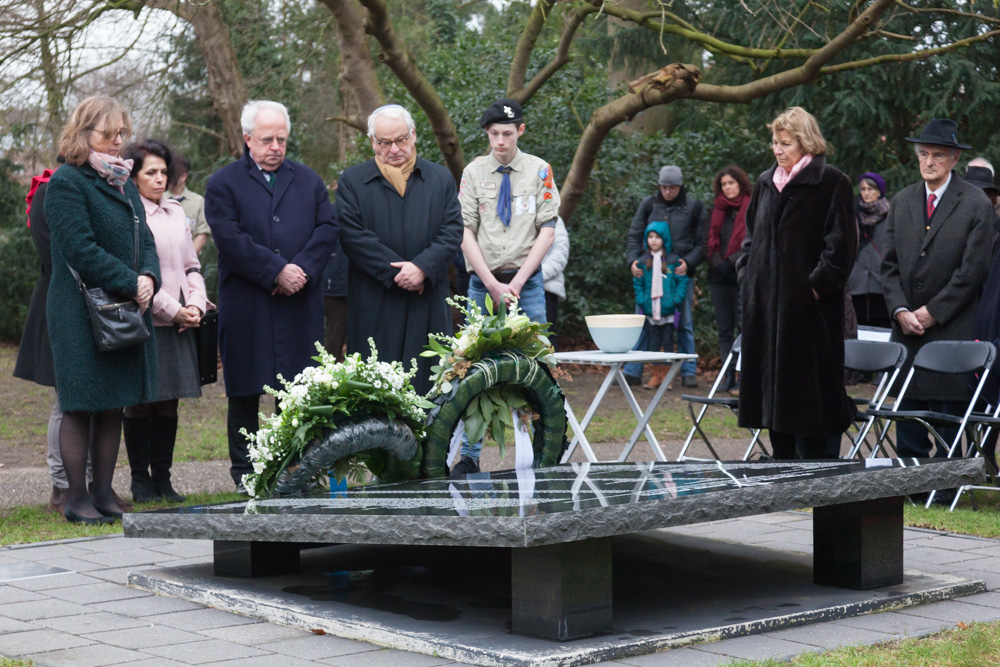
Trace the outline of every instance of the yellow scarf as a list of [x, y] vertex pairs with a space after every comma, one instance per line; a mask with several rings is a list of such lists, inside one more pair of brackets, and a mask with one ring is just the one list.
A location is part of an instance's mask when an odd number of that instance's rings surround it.
[[409, 159], [401, 167], [397, 167], [384, 163], [376, 156], [375, 161], [381, 173], [395, 189], [401, 197], [405, 195], [406, 184], [412, 172], [415, 165], [416, 155], [415, 149]]

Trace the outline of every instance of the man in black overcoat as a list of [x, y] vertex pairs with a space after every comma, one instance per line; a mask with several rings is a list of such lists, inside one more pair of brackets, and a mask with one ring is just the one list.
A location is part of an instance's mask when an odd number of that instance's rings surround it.
[[445, 300], [449, 295], [448, 268], [463, 239], [463, 222], [454, 178], [447, 169], [417, 156], [415, 127], [411, 115], [400, 105], [387, 105], [375, 110], [368, 119], [368, 132], [375, 158], [345, 170], [338, 181], [335, 208], [341, 224], [341, 244], [350, 262], [348, 301], [350, 312], [347, 335], [347, 353], [360, 352], [367, 357], [368, 338], [373, 338], [382, 361], [402, 361], [409, 369], [410, 359], [418, 359], [419, 371], [412, 383], [419, 394], [430, 390], [429, 369], [432, 361], [419, 357], [431, 333], [452, 333], [451, 313]]
[[258, 431], [259, 399], [265, 385], [277, 388], [279, 374], [289, 381], [314, 361], [316, 341], [323, 341], [322, 274], [339, 233], [324, 181], [308, 167], [284, 158], [291, 124], [286, 107], [275, 101], [250, 101], [244, 108], [241, 120], [246, 146], [243, 157], [216, 172], [207, 183], [204, 209], [219, 255], [219, 336], [228, 402], [227, 430], [232, 478], [240, 490], [242, 476], [252, 472], [247, 441], [240, 433], [240, 427], [251, 433]]
[[[941, 340], [973, 340], [980, 291], [989, 269], [992, 211], [990, 201], [981, 189], [965, 182], [953, 170], [966, 146], [957, 141], [957, 123], [948, 119], [932, 119], [919, 138], [906, 138], [914, 144], [922, 180], [904, 189], [893, 198], [885, 225], [886, 237], [881, 274], [887, 308], [892, 318], [892, 339], [906, 345], [910, 362], [925, 343]], [[904, 410], [929, 410], [961, 415], [971, 399], [972, 391], [967, 378], [944, 378], [924, 373], [916, 373], [900, 408]], [[897, 422], [897, 446], [900, 457], [925, 457], [930, 454], [931, 442], [925, 428], [915, 422]], [[941, 430], [942, 436], [953, 440], [955, 431]], [[947, 452], [938, 447], [936, 456], [945, 456]]]

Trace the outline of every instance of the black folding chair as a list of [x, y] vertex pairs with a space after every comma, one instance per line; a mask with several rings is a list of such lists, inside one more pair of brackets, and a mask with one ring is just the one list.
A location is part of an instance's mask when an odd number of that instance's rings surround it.
[[[739, 398], [732, 396], [717, 396], [718, 391], [730, 367], [737, 364], [741, 351], [741, 335], [735, 339], [730, 352], [727, 356], [717, 377], [706, 397], [684, 394], [680, 397], [687, 402], [693, 425], [679, 453], [677, 460], [707, 461], [711, 459], [686, 456], [696, 434], [702, 439], [715, 460], [722, 460], [707, 435], [700, 426], [710, 406], [727, 408], [734, 414], [738, 414]], [[759, 447], [764, 455], [769, 457], [770, 454], [760, 439], [761, 429], [750, 429], [751, 440], [741, 460], [748, 460], [755, 446]], [[700, 406], [700, 410], [695, 414], [695, 405]]]
[[[983, 341], [936, 341], [924, 345], [918, 352], [891, 409], [868, 409], [867, 414], [878, 419], [885, 419], [884, 426], [880, 431], [877, 446], [882, 448], [887, 441], [898, 456], [898, 451], [888, 433], [891, 423], [903, 421], [915, 421], [924, 426], [937, 445], [947, 450], [949, 459], [953, 456], [964, 435], [970, 443], [969, 451], [979, 453], [980, 447], [976, 432], [978, 426], [971, 421], [975, 406], [986, 382], [996, 355], [996, 349], [992, 343]], [[942, 374], [965, 375], [975, 373], [978, 378], [971, 401], [961, 416], [931, 411], [906, 411], [897, 409], [905, 395], [916, 369]], [[955, 439], [949, 443], [940, 434], [937, 429], [951, 427], [956, 429]], [[978, 423], [987, 423], [982, 420], [993, 419], [992, 415], [983, 414]], [[927, 508], [932, 502], [935, 494], [933, 490], [926, 501]]]
[[[853, 446], [846, 458], [852, 459], [859, 455], [862, 444], [869, 448], [869, 457], [874, 458], [880, 452], [878, 432], [884, 425], [882, 420], [866, 412], [870, 409], [880, 410], [888, 397], [890, 389], [894, 385], [907, 356], [906, 349], [901, 343], [883, 341], [850, 339], [845, 341], [845, 368], [859, 373], [880, 374], [880, 379], [871, 398], [861, 397], [851, 397], [858, 409], [852, 428], [856, 431], [852, 437], [848, 431]], [[876, 430], [875, 443], [868, 443], [868, 435], [874, 427]]]
[[974, 506], [978, 506], [974, 492], [978, 490], [1000, 492], [1000, 471], [994, 458], [986, 454], [983, 447], [992, 430], [1000, 427], [1000, 401], [996, 407], [988, 406], [984, 412], [974, 411], [969, 418], [969, 444], [965, 455], [970, 458], [981, 457], [985, 458], [989, 485], [965, 485], [958, 488], [950, 507], [950, 511], [954, 510], [963, 493], [969, 492], [973, 499]]

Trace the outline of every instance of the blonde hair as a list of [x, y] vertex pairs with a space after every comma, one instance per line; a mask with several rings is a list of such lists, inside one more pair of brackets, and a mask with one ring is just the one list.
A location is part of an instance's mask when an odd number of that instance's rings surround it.
[[830, 150], [819, 128], [816, 118], [802, 107], [789, 107], [766, 126], [774, 133], [781, 131], [788, 131], [798, 140], [805, 152], [814, 155], [825, 154]]
[[94, 96], [85, 99], [79, 103], [72, 113], [70, 119], [64, 128], [59, 141], [59, 152], [65, 159], [67, 163], [79, 166], [87, 162], [90, 150], [88, 134], [104, 121], [105, 136], [123, 127], [130, 135], [132, 129], [129, 115], [123, 106], [110, 97]]

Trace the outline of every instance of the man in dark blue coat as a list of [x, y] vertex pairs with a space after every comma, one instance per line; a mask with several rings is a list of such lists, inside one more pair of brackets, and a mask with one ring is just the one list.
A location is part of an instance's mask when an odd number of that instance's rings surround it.
[[246, 439], [240, 433], [241, 427], [252, 433], [258, 430], [259, 399], [265, 385], [277, 387], [279, 374], [289, 381], [313, 361], [315, 342], [323, 339], [322, 273], [337, 239], [338, 227], [323, 180], [308, 167], [284, 158], [291, 124], [286, 107], [278, 102], [250, 101], [244, 108], [241, 119], [246, 147], [243, 157], [218, 171], [208, 181], [205, 200], [206, 216], [219, 252], [219, 335], [228, 404], [227, 430], [233, 480], [242, 491], [241, 476], [252, 472]]
[[350, 262], [348, 303], [351, 311], [348, 322], [347, 353], [368, 351], [367, 338], [374, 338], [381, 361], [401, 360], [408, 368], [411, 359], [418, 358], [420, 371], [412, 383], [419, 394], [430, 390], [429, 359], [418, 357], [428, 340], [428, 333], [452, 333], [451, 312], [445, 300], [449, 296], [448, 268], [463, 239], [463, 222], [454, 178], [446, 168], [416, 156], [416, 133], [411, 115], [399, 105], [388, 105], [375, 110], [368, 119], [368, 132], [376, 158], [345, 170], [338, 181], [335, 210], [342, 226], [341, 244]]

